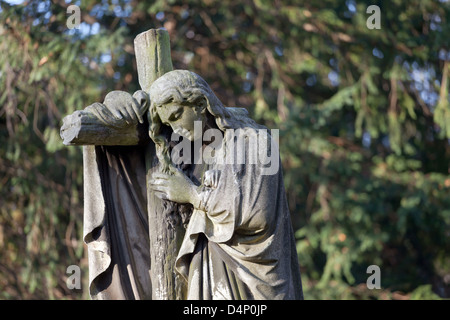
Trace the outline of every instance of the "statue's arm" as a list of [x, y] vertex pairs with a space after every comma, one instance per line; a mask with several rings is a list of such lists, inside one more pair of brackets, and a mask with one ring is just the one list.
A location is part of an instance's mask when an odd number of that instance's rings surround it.
[[146, 138], [147, 132], [147, 126], [144, 120], [144, 115], [148, 108], [150, 102], [147, 94], [143, 91], [139, 90], [133, 96], [128, 93], [121, 91], [111, 91], [105, 98], [103, 103], [95, 103], [87, 107], [83, 110], [78, 110], [64, 118], [60, 133], [65, 145], [137, 145], [141, 140]]

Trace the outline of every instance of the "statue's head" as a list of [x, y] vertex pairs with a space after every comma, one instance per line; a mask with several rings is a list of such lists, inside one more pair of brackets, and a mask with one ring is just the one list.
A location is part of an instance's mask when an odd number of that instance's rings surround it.
[[202, 125], [202, 132], [208, 126], [217, 128], [224, 132], [228, 129], [236, 129], [246, 127], [258, 128], [259, 126], [252, 119], [248, 117], [248, 112], [242, 108], [225, 108], [221, 102], [216, 96], [203, 78], [193, 72], [185, 70], [175, 70], [165, 74], [156, 80], [151, 86], [149, 92], [151, 104], [149, 110], [149, 133], [150, 137], [155, 143], [158, 157], [163, 165], [164, 170], [168, 169], [171, 162], [169, 155], [169, 145], [166, 137], [163, 133], [163, 126], [171, 127], [174, 132], [189, 139], [190, 141], [194, 141], [194, 125], [195, 121], [201, 121]]
[[153, 131], [161, 125], [165, 125], [171, 127], [173, 131], [187, 138], [192, 142], [194, 139], [194, 121], [201, 121], [203, 130], [208, 122], [208, 117], [220, 118], [229, 117], [228, 113], [204, 79], [198, 75], [190, 71], [184, 70], [177, 70], [166, 73], [156, 80], [152, 85], [150, 89], [150, 98], [151, 102], [150, 111], [151, 123], [154, 127], [149, 129]]

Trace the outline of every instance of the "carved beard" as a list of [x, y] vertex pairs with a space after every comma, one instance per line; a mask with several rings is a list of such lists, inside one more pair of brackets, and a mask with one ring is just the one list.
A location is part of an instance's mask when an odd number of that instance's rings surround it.
[[[170, 228], [176, 230], [176, 226], [181, 223], [186, 230], [188, 224], [194, 208], [192, 204], [181, 204], [167, 200], [163, 200], [164, 214]], [[192, 153], [192, 158], [190, 163], [178, 162], [176, 166], [172, 160], [172, 164], [176, 167], [182, 170], [184, 174], [188, 177], [196, 184], [200, 184], [201, 177], [194, 176], [195, 165], [193, 165], [194, 161], [194, 153]], [[165, 126], [164, 133], [167, 142], [168, 140], [169, 149], [168, 153], [172, 155], [172, 149], [183, 140], [177, 141], [172, 141], [170, 138], [173, 132], [170, 127]], [[208, 113], [206, 125], [204, 130], [214, 128], [218, 128], [212, 115]], [[194, 142], [191, 140], [191, 150], [194, 150]], [[185, 136], [180, 132], [176, 132], [183, 137]], [[184, 156], [180, 153], [180, 157]]]

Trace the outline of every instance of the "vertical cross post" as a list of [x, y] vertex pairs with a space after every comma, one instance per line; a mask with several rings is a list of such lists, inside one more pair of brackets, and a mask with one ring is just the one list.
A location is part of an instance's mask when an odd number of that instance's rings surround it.
[[[184, 231], [181, 223], [173, 224], [169, 219], [168, 215], [178, 214], [175, 212], [168, 212], [167, 208], [162, 200], [155, 196], [154, 191], [147, 187], [151, 267], [152, 293], [152, 299], [171, 300], [182, 298], [182, 294], [181, 283], [175, 272], [175, 262]], [[170, 48], [170, 42], [168, 32], [164, 29], [151, 29], [138, 35], [134, 41], [135, 51], [140, 88], [148, 93], [152, 83], [159, 77], [173, 69]], [[158, 162], [155, 155], [154, 144], [150, 143], [146, 152], [147, 186], [148, 186], [152, 173], [158, 170]]]

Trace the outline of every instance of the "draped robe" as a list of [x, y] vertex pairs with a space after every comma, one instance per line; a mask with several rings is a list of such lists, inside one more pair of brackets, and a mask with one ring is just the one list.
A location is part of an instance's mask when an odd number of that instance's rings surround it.
[[84, 239], [88, 249], [89, 271], [89, 291], [92, 299], [152, 299], [152, 287], [150, 277], [150, 250], [147, 205], [145, 153], [151, 151], [147, 146], [85, 146], [83, 151], [84, 165], [84, 196], [85, 200], [84, 225]]
[[291, 221], [284, 187], [281, 167], [273, 174], [264, 174], [262, 162], [252, 163], [250, 156], [251, 147], [257, 147], [248, 141], [258, 141], [257, 137], [260, 131], [252, 128], [246, 128], [241, 133], [245, 141], [244, 150], [238, 148], [238, 143], [231, 144], [231, 149], [236, 155], [240, 152], [244, 153], [245, 162], [240, 164], [235, 161], [224, 161], [223, 157], [230, 141], [225, 134], [222, 146], [213, 160], [203, 159], [203, 176], [200, 188], [201, 208], [193, 210], [176, 263], [176, 269], [184, 277], [188, 284], [187, 299], [303, 299], [299, 267]]
[[[247, 142], [244, 149], [245, 163], [220, 163], [219, 158], [193, 166], [189, 175], [200, 184], [201, 208], [194, 209], [176, 260], [176, 269], [186, 282], [187, 291], [184, 296], [188, 299], [303, 299], [303, 294], [294, 237], [284, 187], [281, 166], [275, 174], [262, 174], [263, 167], [262, 163], [249, 163], [249, 146]], [[152, 299], [152, 286], [150, 276], [150, 255], [145, 169], [145, 153], [155, 153], [154, 146], [151, 142], [146, 146], [118, 147], [84, 146], [84, 192], [85, 198], [84, 239], [88, 247], [89, 269], [89, 288], [92, 299]], [[248, 127], [245, 131], [246, 136], [258, 135], [258, 131]], [[225, 150], [226, 138], [221, 150]]]

